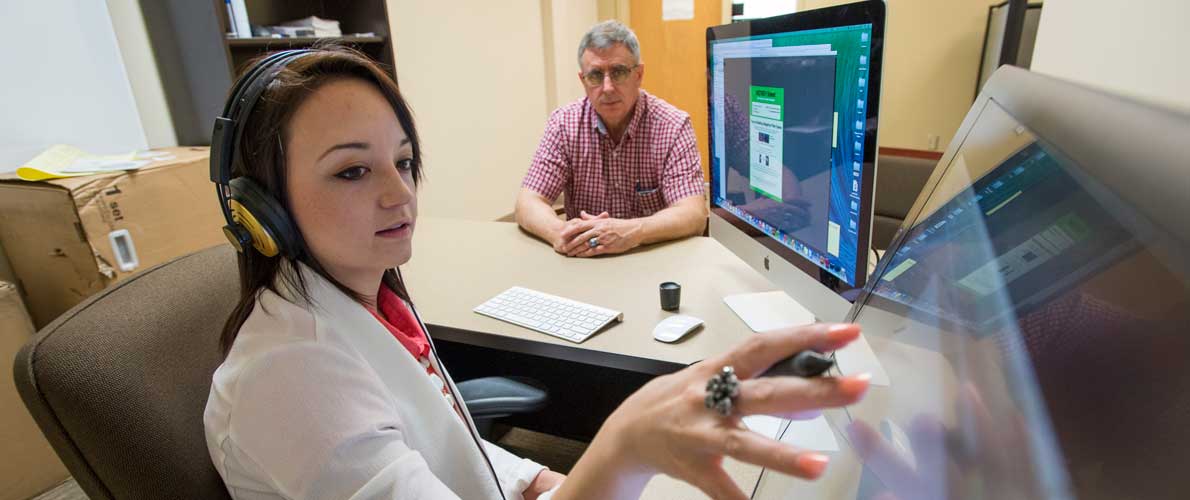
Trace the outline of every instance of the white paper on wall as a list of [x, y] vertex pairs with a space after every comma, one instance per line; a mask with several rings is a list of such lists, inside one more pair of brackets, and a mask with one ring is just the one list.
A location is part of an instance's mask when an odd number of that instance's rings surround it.
[[662, 0], [662, 21], [691, 20], [694, 18], [694, 0]]

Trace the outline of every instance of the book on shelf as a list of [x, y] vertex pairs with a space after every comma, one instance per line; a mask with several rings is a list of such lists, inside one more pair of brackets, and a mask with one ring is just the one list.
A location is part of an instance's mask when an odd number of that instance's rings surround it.
[[225, 5], [228, 10], [230, 33], [239, 38], [249, 38], [253, 37], [251, 26], [249, 22], [245, 0], [225, 0]]

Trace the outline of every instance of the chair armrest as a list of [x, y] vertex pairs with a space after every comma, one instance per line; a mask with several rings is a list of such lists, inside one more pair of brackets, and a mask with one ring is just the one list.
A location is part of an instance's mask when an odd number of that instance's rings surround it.
[[474, 419], [487, 419], [537, 411], [544, 408], [548, 400], [548, 393], [543, 389], [504, 377], [485, 377], [457, 383], [457, 387], [468, 410]]

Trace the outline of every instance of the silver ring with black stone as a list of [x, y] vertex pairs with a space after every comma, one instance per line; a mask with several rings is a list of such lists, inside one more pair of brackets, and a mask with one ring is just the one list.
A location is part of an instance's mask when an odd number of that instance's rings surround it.
[[722, 416], [727, 417], [731, 415], [734, 408], [735, 402], [739, 395], [740, 384], [732, 366], [725, 366], [720, 372], [709, 379], [706, 386], [705, 406], [709, 409], [713, 409]]

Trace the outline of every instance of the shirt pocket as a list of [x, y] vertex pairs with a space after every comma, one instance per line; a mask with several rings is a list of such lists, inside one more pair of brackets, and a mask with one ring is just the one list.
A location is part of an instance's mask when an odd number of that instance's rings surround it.
[[650, 185], [638, 184], [634, 190], [634, 194], [635, 208], [640, 216], [649, 216], [665, 208], [666, 206], [662, 192], [659, 185]]

